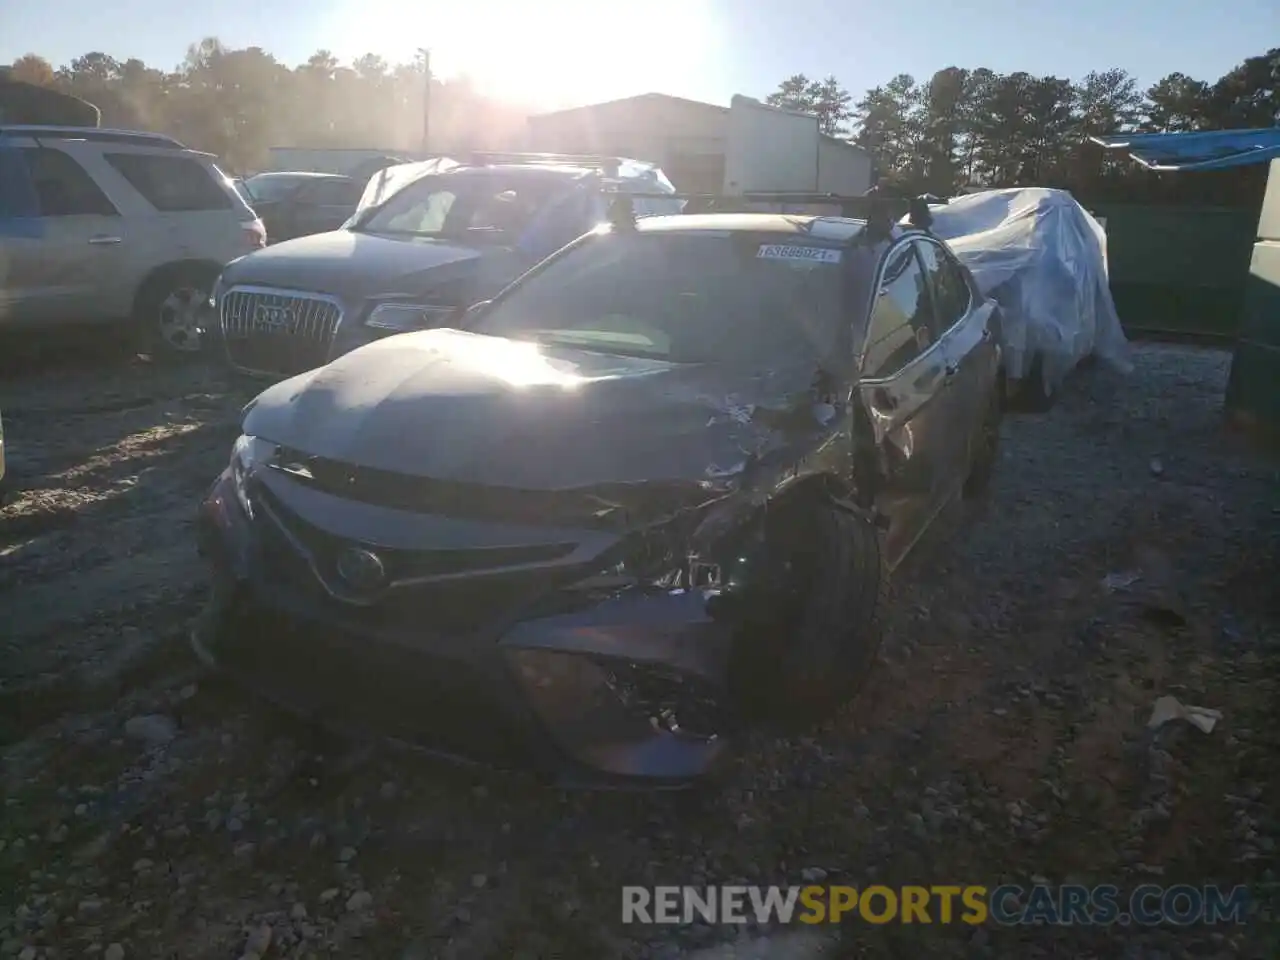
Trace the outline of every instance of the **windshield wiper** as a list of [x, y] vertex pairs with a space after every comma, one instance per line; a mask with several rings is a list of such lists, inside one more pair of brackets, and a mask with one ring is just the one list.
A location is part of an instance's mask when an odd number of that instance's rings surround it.
[[351, 228], [353, 232], [382, 235], [396, 237], [414, 237], [428, 239], [447, 239], [446, 235], [438, 231], [428, 232], [424, 231], [400, 230], [389, 228], [374, 228], [367, 225], [356, 224]]

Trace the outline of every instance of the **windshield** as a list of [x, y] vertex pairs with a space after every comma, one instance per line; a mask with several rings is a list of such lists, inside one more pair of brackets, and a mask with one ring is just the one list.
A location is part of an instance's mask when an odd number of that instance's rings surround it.
[[472, 328], [479, 333], [576, 347], [597, 352], [692, 363], [767, 363], [798, 352], [824, 359], [837, 346], [842, 315], [842, 250], [809, 244], [791, 235], [733, 232], [664, 232], [603, 233], [549, 262], [478, 316]]
[[304, 178], [264, 175], [257, 175], [241, 182], [240, 186], [251, 200], [262, 202], [278, 201], [286, 197], [297, 188]]
[[553, 193], [546, 182], [512, 183], [510, 178], [446, 175], [424, 177], [401, 190], [358, 222], [354, 229], [361, 232], [430, 237], [448, 236], [479, 240], [487, 236], [502, 240], [512, 240], [524, 229]]

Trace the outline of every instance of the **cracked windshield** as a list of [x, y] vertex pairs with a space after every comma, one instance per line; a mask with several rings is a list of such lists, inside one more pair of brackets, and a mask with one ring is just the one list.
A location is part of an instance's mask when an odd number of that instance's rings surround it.
[[635, 960], [986, 958], [990, 960], [1271, 960], [1280, 955], [1280, 605], [1280, 12], [1275, 0], [1242, 0], [1233, 11], [1153, 0], [897, 5], [821, 1], [795, 12], [754, 0], [652, 0], [647, 4], [262, 0], [255, 8], [57, 0], [0, 8], [0, 959]]

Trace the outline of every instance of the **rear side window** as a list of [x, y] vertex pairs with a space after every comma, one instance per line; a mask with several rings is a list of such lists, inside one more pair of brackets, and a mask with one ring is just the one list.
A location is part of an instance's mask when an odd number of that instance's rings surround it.
[[20, 149], [6, 146], [0, 146], [0, 221], [36, 217], [39, 211], [36, 195], [34, 193], [23, 154]]
[[927, 277], [920, 266], [912, 245], [908, 242], [890, 253], [871, 315], [868, 328], [864, 375], [873, 379], [893, 376], [928, 348], [934, 339]]
[[962, 268], [937, 244], [927, 241], [918, 241], [917, 245], [932, 290], [939, 335], [961, 320], [970, 308], [971, 292]]
[[23, 157], [36, 199], [39, 215], [49, 217], [86, 215], [113, 216], [119, 213], [84, 168], [68, 154], [55, 148], [37, 148], [22, 148]]
[[188, 212], [232, 209], [232, 200], [202, 164], [187, 157], [116, 153], [105, 153], [104, 158], [157, 210], [163, 212]]
[[324, 181], [304, 186], [298, 196], [305, 203], [315, 205], [333, 205], [354, 207], [358, 202], [363, 192], [363, 186], [354, 182], [337, 180], [339, 181]]

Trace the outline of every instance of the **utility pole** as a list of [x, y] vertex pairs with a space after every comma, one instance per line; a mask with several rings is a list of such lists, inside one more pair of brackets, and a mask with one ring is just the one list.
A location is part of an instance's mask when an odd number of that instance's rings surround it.
[[430, 109], [432, 77], [430, 63], [430, 49], [420, 48], [419, 52], [423, 57], [424, 75], [422, 133], [422, 152], [425, 154], [429, 152], [430, 146], [429, 136], [430, 132]]

